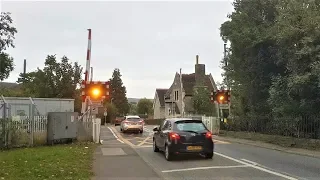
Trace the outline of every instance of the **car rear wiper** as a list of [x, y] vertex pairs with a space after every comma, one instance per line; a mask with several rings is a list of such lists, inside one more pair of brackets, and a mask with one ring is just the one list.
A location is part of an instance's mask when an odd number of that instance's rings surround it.
[[190, 130], [185, 130], [182, 132], [189, 132], [198, 134], [198, 132]]

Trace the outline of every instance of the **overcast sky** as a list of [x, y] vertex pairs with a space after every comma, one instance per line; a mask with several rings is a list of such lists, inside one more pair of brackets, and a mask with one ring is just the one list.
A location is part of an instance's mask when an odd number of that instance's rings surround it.
[[173, 81], [174, 75], [182, 68], [182, 73], [193, 73], [196, 53], [200, 56], [200, 63], [206, 64], [206, 74], [211, 73], [216, 81], [221, 81], [221, 74], [220, 61], [223, 56], [223, 42], [220, 37], [219, 26], [227, 20], [227, 16], [233, 9], [231, 0], [220, 1], [188, 2], [177, 1], [167, 2], [148, 2], [144, 1], [136, 2], [87, 1], [63, 2], [64, 1], [48, 2], [2, 1], [1, 11], [11, 12], [14, 23], [18, 31], [15, 42], [17, 48], [8, 50], [15, 60], [15, 70], [5, 82], [16, 82], [19, 73], [23, 71], [23, 59], [27, 59], [27, 71], [33, 71], [38, 67], [43, 68], [44, 60], [48, 54], [56, 54], [59, 58], [65, 55], [85, 67], [87, 43], [87, 29], [92, 28], [92, 42], [91, 65], [94, 70], [93, 79], [104, 81], [110, 78], [114, 68], [119, 68], [121, 73], [124, 84], [127, 88], [127, 96], [133, 98], [154, 98], [155, 88], [169, 88]]

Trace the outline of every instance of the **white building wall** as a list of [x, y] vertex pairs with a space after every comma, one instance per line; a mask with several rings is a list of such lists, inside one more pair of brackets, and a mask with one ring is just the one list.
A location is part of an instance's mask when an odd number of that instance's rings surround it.
[[[32, 98], [33, 101], [36, 105], [35, 115], [47, 115], [48, 112], [74, 112], [74, 99], [68, 99], [48, 98]], [[29, 116], [31, 102], [29, 98], [25, 97], [5, 97], [6, 102], [9, 104], [12, 117], [13, 116], [18, 115], [22, 115]], [[2, 117], [3, 113], [3, 108], [1, 108], [0, 111], [0, 117]], [[3, 101], [0, 101], [0, 108], [3, 103]]]

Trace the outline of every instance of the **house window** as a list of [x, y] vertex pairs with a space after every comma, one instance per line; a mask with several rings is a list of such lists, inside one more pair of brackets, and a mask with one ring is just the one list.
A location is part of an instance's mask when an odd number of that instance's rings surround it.
[[175, 91], [174, 94], [174, 100], [177, 101], [179, 100], [179, 96], [178, 91]]

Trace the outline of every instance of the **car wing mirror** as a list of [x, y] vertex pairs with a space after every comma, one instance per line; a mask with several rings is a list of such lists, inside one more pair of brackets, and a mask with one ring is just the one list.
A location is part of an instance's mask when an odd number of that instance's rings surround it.
[[156, 127], [153, 128], [153, 131], [158, 132], [156, 131], [160, 131], [160, 128], [156, 126]]

